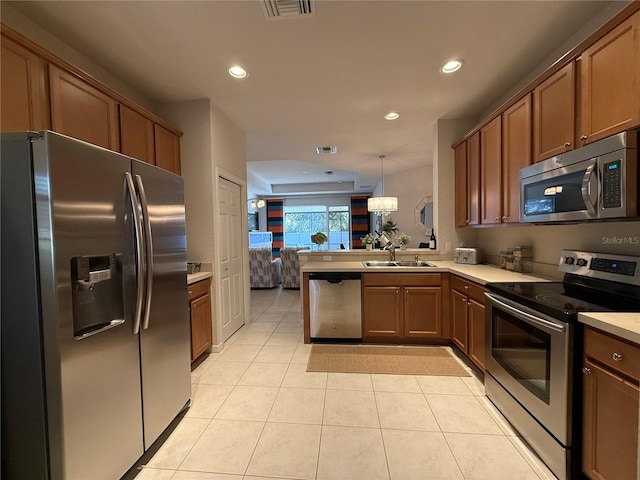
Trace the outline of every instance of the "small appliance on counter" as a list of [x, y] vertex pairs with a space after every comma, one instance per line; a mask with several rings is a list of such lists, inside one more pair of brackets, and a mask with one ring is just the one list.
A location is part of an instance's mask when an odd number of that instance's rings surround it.
[[457, 247], [454, 251], [454, 262], [461, 264], [478, 264], [484, 262], [484, 257], [482, 248]]
[[199, 273], [201, 268], [201, 262], [187, 262], [187, 274], [192, 274]]

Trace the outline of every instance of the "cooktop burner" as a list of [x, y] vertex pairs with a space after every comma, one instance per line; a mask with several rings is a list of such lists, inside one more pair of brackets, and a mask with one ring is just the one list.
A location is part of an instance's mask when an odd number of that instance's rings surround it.
[[490, 283], [486, 285], [489, 290], [513, 301], [556, 318], [566, 321], [575, 321], [579, 312], [640, 312], [640, 258], [563, 250], [558, 269], [566, 274], [562, 282], [536, 282]]

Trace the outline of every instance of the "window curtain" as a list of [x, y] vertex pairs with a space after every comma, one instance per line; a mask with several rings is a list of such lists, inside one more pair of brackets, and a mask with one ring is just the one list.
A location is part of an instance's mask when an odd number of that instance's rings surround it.
[[283, 225], [283, 199], [267, 199], [267, 231], [271, 231], [273, 236], [272, 251], [272, 257], [280, 257], [280, 249], [284, 246]]
[[351, 242], [352, 248], [366, 248], [361, 240], [364, 235], [370, 232], [371, 225], [370, 222], [371, 217], [367, 207], [367, 201], [370, 196], [351, 196]]

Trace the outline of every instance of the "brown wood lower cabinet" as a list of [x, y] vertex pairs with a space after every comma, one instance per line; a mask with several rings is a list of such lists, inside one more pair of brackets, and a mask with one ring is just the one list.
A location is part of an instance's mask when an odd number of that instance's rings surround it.
[[454, 275], [452, 279], [451, 304], [452, 340], [477, 366], [484, 370], [485, 352], [485, 320], [484, 287]]
[[191, 360], [193, 361], [203, 354], [206, 350], [212, 346], [212, 320], [211, 297], [209, 292], [210, 284], [210, 279], [205, 279], [188, 286], [191, 331]]
[[595, 480], [635, 479], [637, 472], [638, 450], [638, 418], [639, 402], [638, 369], [640, 365], [640, 347], [588, 327], [585, 332], [585, 357], [583, 365], [584, 380], [583, 395], [583, 452], [582, 471], [589, 478]]
[[432, 340], [439, 340], [443, 338], [442, 307], [442, 274], [419, 274], [405, 273], [401, 274], [369, 273], [363, 275], [363, 342], [383, 342], [428, 343]]

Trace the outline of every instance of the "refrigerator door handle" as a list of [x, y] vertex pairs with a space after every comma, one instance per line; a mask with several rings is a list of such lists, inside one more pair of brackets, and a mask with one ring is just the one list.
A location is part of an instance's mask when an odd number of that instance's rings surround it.
[[145, 303], [143, 325], [143, 329], [148, 329], [150, 320], [150, 308], [152, 292], [153, 268], [153, 249], [151, 229], [151, 224], [146, 196], [141, 176], [136, 174], [136, 181], [142, 209], [142, 214], [144, 222], [145, 253], [146, 259], [146, 286]]
[[141, 230], [141, 222], [139, 204], [131, 174], [125, 171], [125, 177], [134, 219], [136, 266], [136, 302], [134, 318], [133, 334], [138, 334], [140, 329], [144, 294], [144, 285], [142, 280], [143, 276], [143, 265], [142, 252], [144, 248], [144, 242]]

